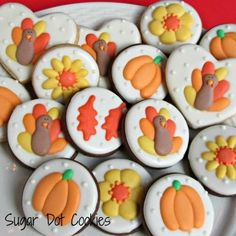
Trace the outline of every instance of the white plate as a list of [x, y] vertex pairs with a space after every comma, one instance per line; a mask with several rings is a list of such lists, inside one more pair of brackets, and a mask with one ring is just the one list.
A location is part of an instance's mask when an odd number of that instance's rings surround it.
[[[0, 224], [0, 235], [4, 236], [8, 235], [19, 236], [34, 236], [41, 235], [32, 228], [28, 226], [25, 230], [21, 231], [19, 227], [15, 226], [6, 226], [5, 216], [10, 213], [17, 217], [17, 216], [22, 217], [23, 215], [21, 204], [21, 197], [24, 185], [29, 176], [31, 175], [32, 171], [21, 166], [11, 154], [7, 144], [0, 144], [0, 191], [1, 195], [0, 200], [1, 211]], [[53, 12], [65, 12], [75, 19], [77, 23], [84, 26], [97, 28], [98, 27], [108, 20], [116, 18], [123, 18], [138, 23], [144, 7], [134, 5], [114, 3], [108, 3], [83, 3], [57, 7], [38, 12], [38, 15], [44, 15]], [[211, 195], [216, 215], [212, 236], [236, 236], [236, 197], [226, 198], [213, 196]], [[158, 177], [164, 174], [176, 172], [190, 174], [189, 167], [186, 156], [185, 159], [179, 164], [167, 169], [161, 170], [152, 170], [148, 169], [154, 177]], [[100, 162], [108, 159], [86, 157], [80, 154], [79, 154], [76, 159], [87, 165], [91, 169], [94, 167]], [[97, 235], [107, 235], [92, 226], [83, 231], [80, 235], [88, 236]], [[126, 153], [122, 150], [115, 153], [112, 157], [128, 158]], [[143, 230], [141, 230], [134, 234], [135, 236], [142, 235], [146, 235]]]

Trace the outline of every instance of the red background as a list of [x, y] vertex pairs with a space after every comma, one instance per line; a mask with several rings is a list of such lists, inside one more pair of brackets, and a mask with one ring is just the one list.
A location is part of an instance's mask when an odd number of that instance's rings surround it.
[[[184, 0], [191, 4], [199, 13], [203, 22], [204, 28], [208, 29], [216, 25], [226, 23], [236, 23], [236, 0], [223, 0], [225, 1], [219, 0]], [[56, 6], [73, 3], [86, 2], [93, 2], [96, 0], [81, 0], [83, 1], [75, 0], [15, 0], [17, 2], [24, 4], [30, 8], [34, 11], [36, 11], [51, 7]], [[120, 2], [131, 3], [140, 5], [144, 5], [146, 6], [157, 1], [158, 0], [113, 0], [113, 2]], [[14, 0], [0, 0], [0, 3], [13, 2]]]

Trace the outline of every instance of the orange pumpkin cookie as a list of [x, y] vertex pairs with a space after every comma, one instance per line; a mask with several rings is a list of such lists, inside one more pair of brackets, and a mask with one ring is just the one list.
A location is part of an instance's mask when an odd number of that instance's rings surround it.
[[180, 174], [171, 174], [157, 180], [149, 189], [145, 198], [144, 205], [144, 218], [147, 228], [152, 235], [160, 235], [165, 236], [170, 235], [177, 236], [189, 236], [187, 235], [199, 236], [210, 235], [213, 226], [214, 216], [214, 210], [209, 196], [199, 182], [188, 176]]
[[52, 158], [56, 158], [60, 157], [71, 158], [75, 151], [65, 139], [61, 127], [61, 114], [63, 110], [63, 106], [60, 104], [51, 100], [43, 99], [35, 99], [16, 107], [8, 123], [8, 140], [10, 147], [17, 158], [26, 165], [35, 168], [42, 163]]
[[115, 87], [119, 94], [129, 103], [135, 103], [142, 100], [150, 98], [162, 99], [166, 96], [165, 75], [164, 73], [166, 57], [160, 50], [152, 46], [144, 45], [136, 45], [130, 47], [126, 49], [118, 55], [113, 64], [112, 69], [112, 80]]
[[[51, 235], [57, 233], [61, 235], [72, 235], [83, 230], [87, 225], [88, 222], [96, 212], [99, 198], [97, 184], [92, 173], [79, 163], [74, 161], [63, 159], [58, 159], [47, 162], [38, 168], [30, 177], [25, 186], [23, 194], [23, 210], [26, 217], [35, 216], [37, 217], [33, 226], [35, 229], [44, 235]], [[81, 217], [87, 218], [87, 222], [81, 223]], [[80, 218], [80, 224], [78, 221]]]

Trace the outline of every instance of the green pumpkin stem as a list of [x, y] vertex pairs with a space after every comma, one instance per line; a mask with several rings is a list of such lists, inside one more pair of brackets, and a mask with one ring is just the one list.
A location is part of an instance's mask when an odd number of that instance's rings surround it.
[[68, 180], [72, 179], [72, 178], [74, 174], [73, 170], [71, 169], [67, 169], [63, 174], [63, 180]]
[[160, 56], [156, 56], [153, 60], [154, 64], [160, 64], [163, 60], [164, 59]]
[[218, 30], [217, 31], [217, 36], [220, 38], [224, 38], [225, 37], [225, 33], [224, 30], [220, 29]]
[[181, 181], [175, 180], [172, 182], [172, 187], [177, 191], [181, 189], [182, 186], [180, 182]]

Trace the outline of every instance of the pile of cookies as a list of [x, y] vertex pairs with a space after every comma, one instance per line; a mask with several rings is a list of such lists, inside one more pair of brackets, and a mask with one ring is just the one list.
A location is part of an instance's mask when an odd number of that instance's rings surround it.
[[[36, 169], [29, 178], [23, 191], [22, 201], [25, 217], [36, 217], [34, 228], [44, 235], [72, 235], [85, 229], [88, 225], [93, 224], [103, 231], [115, 235], [129, 234], [143, 225], [148, 234], [160, 236], [210, 236], [214, 219], [214, 210], [207, 192], [200, 183], [209, 191], [217, 195], [231, 196], [236, 194], [236, 127], [236, 71], [236, 25], [230, 24], [217, 26], [205, 33], [203, 37], [201, 20], [196, 10], [186, 3], [177, 1], [161, 1], [148, 7], [141, 17], [140, 24], [136, 25], [123, 19], [113, 19], [97, 31], [77, 25], [70, 16], [62, 13], [55, 13], [39, 18], [22, 4], [5, 4], [0, 7], [0, 62], [2, 66], [0, 72], [9, 76], [0, 76], [0, 141], [7, 141], [14, 156], [25, 166]], [[183, 159], [189, 147], [187, 157], [194, 175], [198, 181], [187, 175], [174, 173], [155, 180], [150, 175], [147, 167], [159, 169], [173, 166]], [[81, 164], [79, 153], [101, 159], [101, 163], [93, 170]], [[130, 159], [103, 159], [118, 150], [123, 144]], [[189, 129], [203, 128], [189, 144]]]

